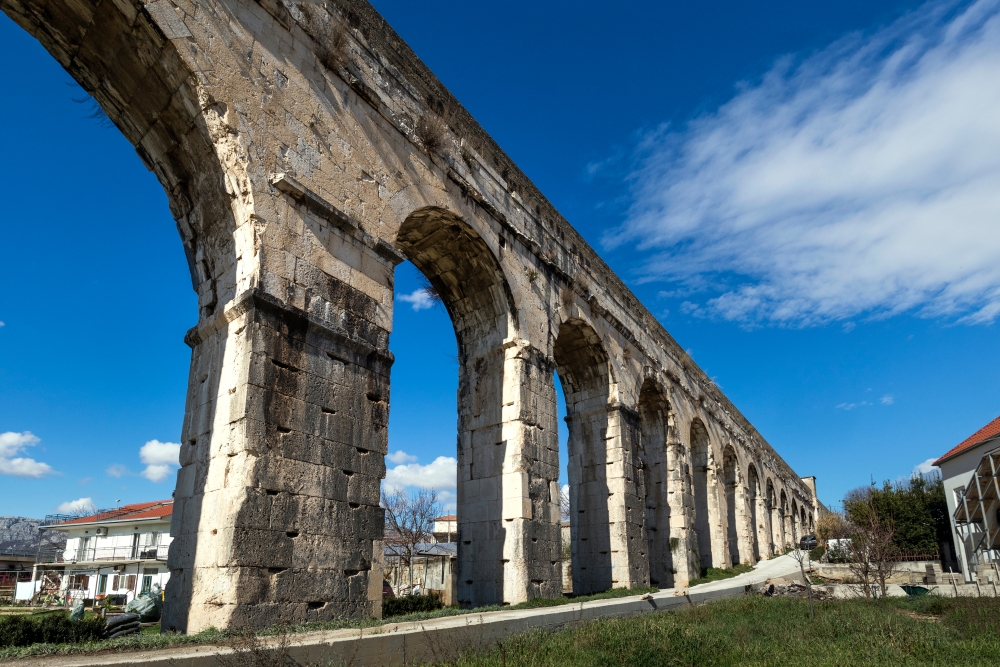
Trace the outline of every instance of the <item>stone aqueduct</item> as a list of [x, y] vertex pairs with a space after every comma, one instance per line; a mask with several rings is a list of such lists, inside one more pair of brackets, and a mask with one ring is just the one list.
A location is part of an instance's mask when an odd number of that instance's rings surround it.
[[383, 519], [378, 500], [387, 446], [394, 266], [409, 258], [437, 289], [455, 326], [459, 349], [458, 433], [459, 599], [466, 606], [560, 595], [561, 565], [555, 374], [563, 384], [567, 403], [574, 591], [584, 593], [614, 587], [683, 585], [704, 566], [724, 567], [769, 556], [812, 526], [818, 507], [813, 478], [799, 478], [371, 7], [362, 0], [0, 0], [2, 10], [37, 39], [99, 103], [164, 186], [188, 257], [200, 318], [186, 338], [193, 350], [172, 534], [166, 627], [182, 630], [381, 613]]

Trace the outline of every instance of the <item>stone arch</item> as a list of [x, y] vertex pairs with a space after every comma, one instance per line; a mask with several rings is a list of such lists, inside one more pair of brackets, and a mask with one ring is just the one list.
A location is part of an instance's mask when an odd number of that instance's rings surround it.
[[699, 566], [703, 569], [722, 566], [722, 559], [713, 550], [714, 543], [722, 537], [715, 535], [717, 523], [718, 501], [714, 486], [715, 481], [712, 468], [713, 462], [712, 448], [707, 429], [700, 418], [694, 418], [690, 428], [690, 440], [692, 467], [692, 491], [694, 498], [694, 524], [696, 536]]
[[675, 570], [673, 553], [678, 547], [677, 537], [672, 538], [671, 517], [681, 515], [683, 507], [673, 507], [672, 503], [680, 502], [679, 476], [670, 473], [678, 467], [676, 445], [672, 447], [669, 432], [673, 427], [673, 415], [664, 392], [653, 379], [647, 378], [640, 387], [638, 409], [640, 416], [645, 498], [645, 519], [649, 561], [650, 585], [665, 588], [673, 587]]
[[554, 347], [554, 358], [566, 401], [568, 431], [568, 472], [570, 503], [570, 526], [572, 545], [573, 589], [575, 594], [587, 594], [612, 588], [613, 582], [609, 502], [608, 451], [610, 373], [609, 360], [599, 336], [589, 324], [580, 319], [571, 319], [561, 324]]
[[[234, 446], [228, 431], [246, 429], [245, 406], [221, 397], [247, 386], [240, 378], [246, 360], [232, 350], [251, 349], [251, 331], [270, 328], [263, 321], [275, 322], [256, 308], [262, 294], [241, 292], [240, 283], [256, 272], [264, 259], [243, 148], [226, 128], [235, 115], [231, 106], [213, 99], [142, 2], [128, 0], [112, 3], [23, 0], [0, 2], [0, 9], [36, 39], [100, 106], [163, 187], [182, 242], [197, 300], [198, 320], [184, 339], [192, 348], [174, 513], [189, 518], [174, 523], [164, 630], [182, 630], [245, 623], [252, 611], [236, 594], [246, 586], [259, 586], [255, 558], [271, 559], [273, 555], [256, 549], [258, 536], [236, 530], [252, 505], [265, 495], [259, 480], [270, 435], [258, 429]], [[233, 467], [232, 492], [205, 494], [206, 479], [223, 477], [221, 470]], [[225, 591], [215, 596], [210, 604], [194, 599], [193, 590], [226, 580]], [[331, 615], [351, 612], [358, 607], [345, 599], [345, 605], [329, 605]], [[233, 554], [217, 565], [213, 553]], [[230, 426], [213, 430], [213, 422]]]
[[793, 498], [791, 505], [790, 522], [791, 520], [791, 540], [793, 545], [797, 546], [800, 538], [800, 527], [799, 514], [797, 502]]
[[780, 539], [779, 543], [781, 552], [787, 549], [791, 535], [790, 514], [786, 492], [782, 489], [779, 496], [779, 510], [778, 510], [780, 526]]
[[450, 211], [436, 207], [427, 207], [415, 211], [406, 218], [397, 233], [396, 247], [427, 278], [449, 313], [458, 339], [460, 357], [474, 356], [479, 349], [495, 349], [517, 331], [517, 310], [511, 290], [498, 261], [479, 234], [466, 222]]
[[553, 349], [553, 355], [565, 395], [569, 432], [568, 461], [573, 559], [573, 585], [575, 593], [589, 593], [616, 587], [649, 586], [649, 573], [643, 502], [645, 495], [640, 467], [641, 424], [639, 413], [611, 400], [614, 380], [608, 355], [597, 332], [584, 319], [572, 318], [561, 323]]
[[727, 445], [723, 452], [723, 479], [725, 487], [727, 539], [730, 561], [734, 565], [741, 563], [740, 550], [740, 538], [739, 521], [742, 517], [742, 512], [738, 511], [738, 502], [742, 499], [738, 489], [739, 481], [739, 465], [735, 449], [731, 445]]
[[[505, 415], [504, 406], [521, 398], [510, 389], [536, 382], [543, 397], [551, 383], [551, 369], [541, 356], [524, 349], [512, 349], [505, 343], [516, 336], [518, 323], [515, 299], [498, 259], [471, 225], [452, 212], [439, 207], [424, 207], [409, 214], [399, 229], [394, 247], [425, 276], [450, 315], [458, 343], [459, 370], [457, 459], [458, 601], [464, 607], [517, 602], [560, 594], [561, 580], [559, 574], [558, 475], [558, 446], [537, 435], [539, 417], [531, 414]], [[532, 546], [526, 550], [511, 548], [519, 544]]]
[[778, 551], [777, 546], [780, 542], [780, 523], [777, 518], [778, 510], [777, 499], [772, 479], [768, 478], [766, 484], [766, 500], [768, 531], [770, 545], [769, 549], [773, 556]]
[[804, 537], [806, 533], [811, 531], [811, 522], [807, 522], [807, 514], [805, 510], [805, 506], [804, 505], [800, 507], [800, 526]]
[[754, 564], [762, 559], [760, 535], [763, 513], [762, 509], [763, 495], [760, 485], [759, 475], [756, 466], [752, 463], [748, 466], [747, 477], [747, 494], [750, 513], [752, 559]]

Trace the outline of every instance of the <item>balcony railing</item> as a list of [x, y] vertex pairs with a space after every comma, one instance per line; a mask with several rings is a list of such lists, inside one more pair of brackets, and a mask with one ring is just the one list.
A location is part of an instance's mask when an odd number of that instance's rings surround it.
[[95, 547], [67, 550], [63, 552], [40, 554], [38, 559], [40, 563], [48, 563], [65, 562], [70, 563], [89, 562], [149, 560], [166, 561], [169, 545], [160, 543], [149, 545], [106, 547]]

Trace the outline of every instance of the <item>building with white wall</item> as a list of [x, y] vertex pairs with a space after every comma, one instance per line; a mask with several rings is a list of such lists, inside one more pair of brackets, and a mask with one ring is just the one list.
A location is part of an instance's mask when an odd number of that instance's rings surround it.
[[43, 531], [56, 531], [66, 534], [65, 548], [61, 551], [39, 554], [34, 576], [34, 593], [57, 593], [60, 597], [73, 601], [79, 599], [100, 601], [109, 596], [123, 603], [152, 588], [155, 583], [164, 588], [169, 578], [166, 562], [171, 537], [169, 533], [173, 504], [171, 499], [122, 506], [82, 517], [62, 517], [44, 526]]
[[[974, 474], [986, 454], [1000, 447], [1000, 417], [998, 417], [950, 450], [933, 463], [940, 468], [944, 485], [954, 543], [957, 551], [955, 555], [966, 581], [970, 581], [981, 560], [976, 553], [976, 545], [979, 540], [975, 525], [969, 525], [965, 518], [964, 501], [966, 489], [975, 483]], [[962, 526], [957, 525], [956, 518], [961, 519]], [[962, 517], [955, 516], [961, 510]]]

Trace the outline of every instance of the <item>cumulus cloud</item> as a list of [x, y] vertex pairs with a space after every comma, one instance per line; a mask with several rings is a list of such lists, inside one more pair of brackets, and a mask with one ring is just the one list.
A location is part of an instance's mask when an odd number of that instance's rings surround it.
[[996, 234], [1000, 193], [1000, 1], [979, 0], [961, 8], [954, 2], [933, 2], [876, 33], [849, 35], [811, 58], [783, 58], [759, 82], [746, 85], [729, 103], [677, 132], [667, 126], [649, 134], [642, 142], [633, 203], [625, 224], [605, 237], [609, 247], [631, 242], [651, 252], [640, 276], [699, 288], [704, 298], [681, 305], [683, 312], [744, 322], [800, 326], [861, 317], [882, 317], [904, 312], [971, 323], [993, 322], [1000, 312], [1000, 245]]
[[435, 304], [435, 300], [431, 293], [424, 288], [420, 288], [409, 294], [400, 294], [398, 297], [399, 300], [411, 304], [413, 310], [418, 311], [431, 308]]
[[453, 492], [445, 490], [437, 491], [437, 500], [442, 510], [446, 513], [454, 513], [457, 509], [457, 494]]
[[435, 490], [449, 490], [457, 488], [457, 458], [440, 456], [428, 465], [413, 463], [398, 465], [388, 470], [385, 480], [385, 486], [393, 488], [414, 487]]
[[[164, 443], [157, 440], [150, 440], [140, 450], [140, 459], [147, 467], [139, 474], [153, 482], [163, 482], [179, 464], [180, 445], [175, 443]], [[110, 467], [107, 471], [112, 475]]]
[[912, 474], [917, 475], [925, 475], [938, 470], [933, 464], [936, 458], [930, 458], [914, 467]]
[[398, 451], [389, 454], [385, 457], [388, 461], [394, 464], [402, 464], [416, 462], [418, 457], [408, 454], [401, 450], [396, 450]]
[[80, 515], [94, 514], [97, 510], [96, 506], [91, 497], [86, 497], [75, 500], [64, 502], [56, 507], [56, 512], [61, 514]]
[[0, 474], [29, 478], [39, 478], [54, 472], [50, 465], [33, 459], [19, 456], [26, 447], [37, 445], [41, 440], [29, 431], [23, 432], [5, 432], [0, 435]]

